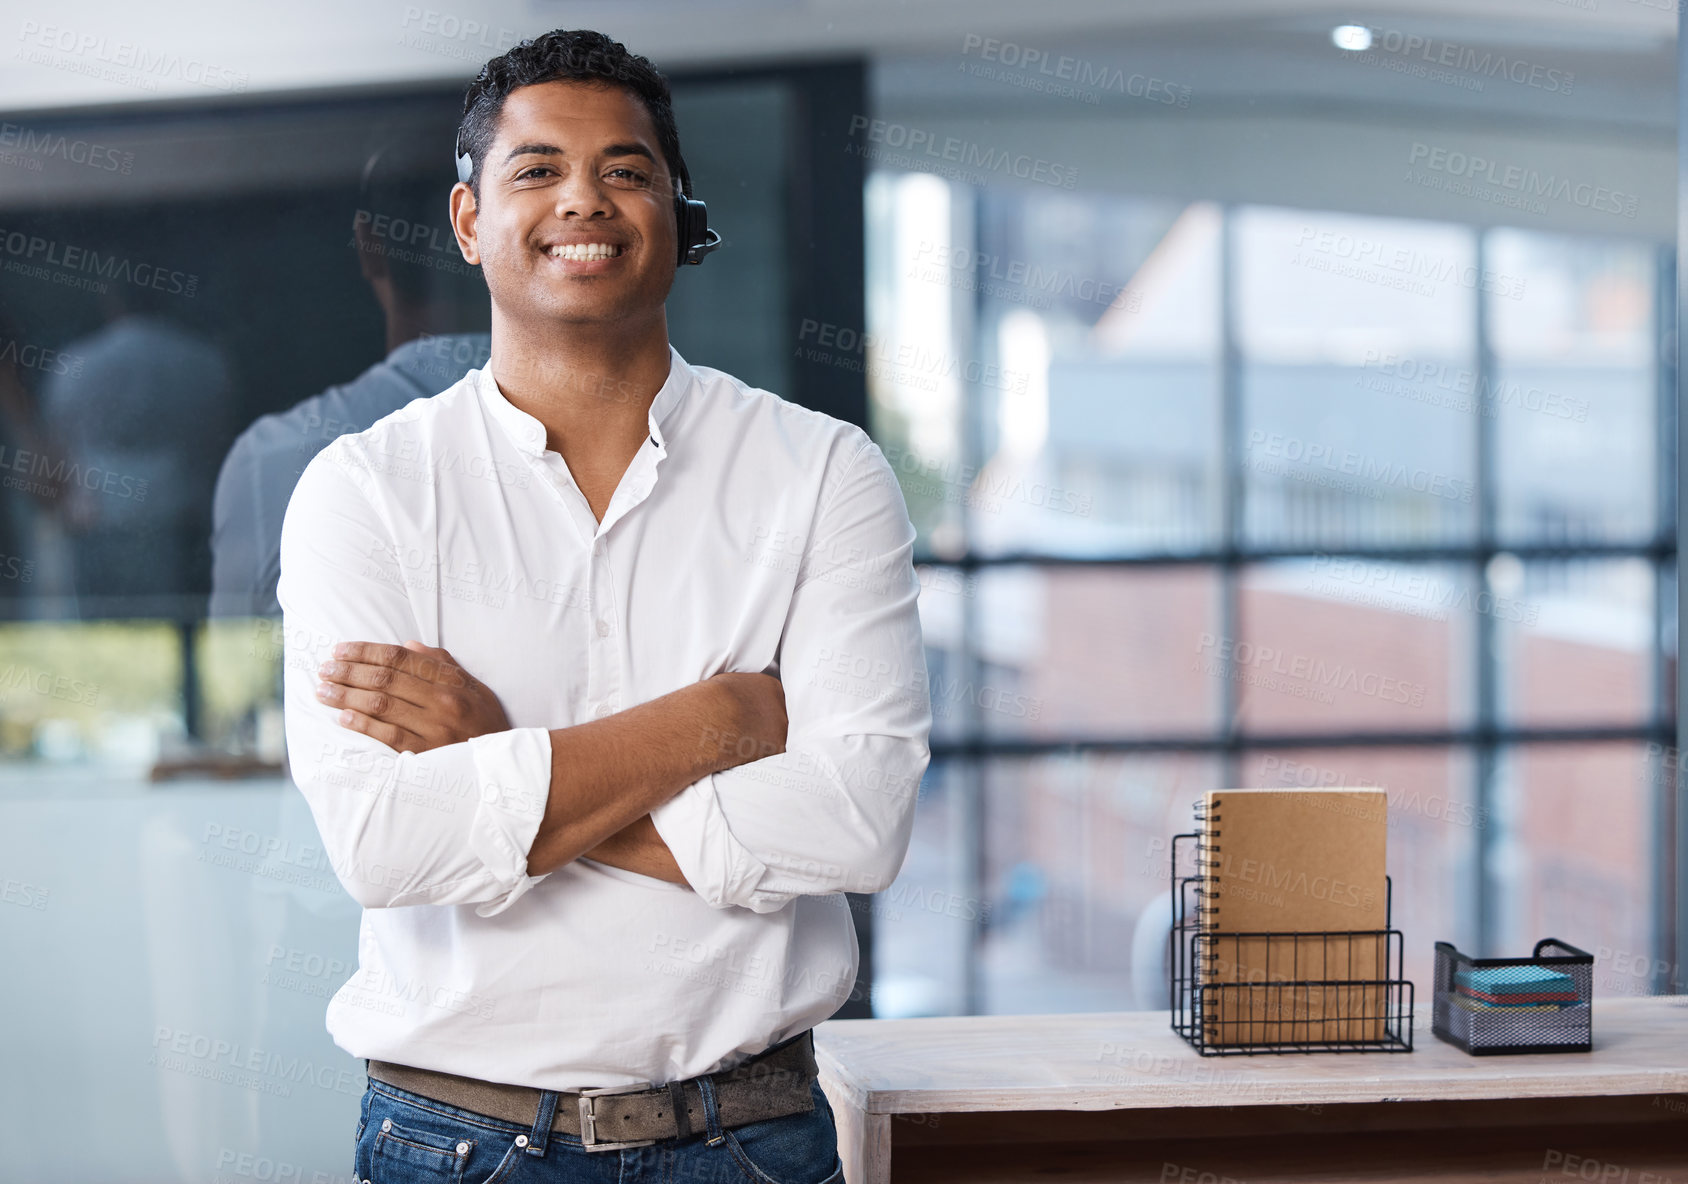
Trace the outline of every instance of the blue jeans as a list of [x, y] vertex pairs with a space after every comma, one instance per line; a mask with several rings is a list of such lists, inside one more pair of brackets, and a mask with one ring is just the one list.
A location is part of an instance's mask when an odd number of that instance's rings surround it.
[[817, 1081], [809, 1083], [816, 1109], [725, 1129], [719, 1126], [712, 1085], [704, 1090], [706, 1128], [683, 1139], [670, 1137], [645, 1146], [618, 1150], [586, 1151], [579, 1136], [550, 1130], [548, 1139], [538, 1137], [539, 1124], [515, 1124], [451, 1106], [380, 1081], [370, 1081], [364, 1093], [356, 1143], [355, 1180], [372, 1184], [533, 1184], [575, 1181], [610, 1184], [843, 1184], [833, 1112]]

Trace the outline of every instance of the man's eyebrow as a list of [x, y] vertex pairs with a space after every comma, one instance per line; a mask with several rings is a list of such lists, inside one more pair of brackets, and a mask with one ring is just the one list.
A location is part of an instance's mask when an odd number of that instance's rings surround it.
[[563, 150], [553, 145], [540, 143], [528, 143], [516, 145], [507, 155], [503, 163], [508, 163], [518, 157], [526, 155], [564, 155]]
[[656, 162], [655, 157], [649, 149], [642, 144], [633, 142], [606, 145], [601, 151], [601, 155], [609, 157], [640, 156], [651, 162], [654, 167]]
[[[647, 159], [654, 166], [656, 162], [654, 155], [645, 145], [635, 142], [606, 144], [598, 154], [609, 157], [639, 156]], [[567, 156], [563, 149], [554, 145], [542, 143], [517, 144], [507, 155], [504, 162], [508, 163], [518, 157], [528, 155], [557, 156]]]

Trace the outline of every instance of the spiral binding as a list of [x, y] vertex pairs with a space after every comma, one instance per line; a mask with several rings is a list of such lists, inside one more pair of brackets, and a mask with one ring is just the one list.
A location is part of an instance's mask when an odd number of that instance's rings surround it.
[[[1219, 872], [1222, 862], [1218, 857], [1221, 849], [1218, 843], [1221, 799], [1214, 795], [1210, 814], [1208, 799], [1198, 799], [1195, 804], [1195, 816], [1198, 824], [1195, 868], [1200, 879], [1194, 888], [1197, 937], [1202, 963], [1197, 969], [1202, 981], [1211, 982], [1217, 978], [1219, 958], [1218, 943], [1214, 935], [1220, 910], [1218, 886]], [[1218, 1021], [1210, 1017], [1202, 1017], [1208, 1038], [1217, 1038]]]

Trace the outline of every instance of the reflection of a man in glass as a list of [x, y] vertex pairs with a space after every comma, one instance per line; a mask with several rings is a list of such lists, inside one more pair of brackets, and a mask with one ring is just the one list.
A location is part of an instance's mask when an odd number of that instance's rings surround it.
[[444, 197], [455, 181], [449, 133], [388, 136], [365, 164], [349, 244], [357, 249], [360, 269], [384, 312], [386, 357], [355, 378], [306, 399], [286, 411], [262, 416], [243, 432], [225, 458], [216, 485], [213, 514], [211, 616], [279, 616], [276, 594], [281, 526], [290, 496], [307, 463], [337, 435], [362, 431], [413, 400], [438, 394], [489, 358], [489, 334], [450, 334], [450, 329], [485, 318], [485, 292], [476, 271], [463, 262], [451, 232]]
[[207, 547], [212, 466], [233, 433], [231, 374], [220, 348], [176, 321], [172, 295], [113, 280], [100, 297], [107, 324], [62, 348], [81, 365], [48, 373], [42, 392], [42, 418], [49, 437], [64, 448], [64, 485], [59, 518], [69, 534], [74, 586], [82, 616], [172, 610], [171, 604], [137, 605], [133, 598], [203, 595], [209, 572]]

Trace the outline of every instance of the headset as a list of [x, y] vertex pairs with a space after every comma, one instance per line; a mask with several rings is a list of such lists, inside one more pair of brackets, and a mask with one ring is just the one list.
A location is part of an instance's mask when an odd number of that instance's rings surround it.
[[[692, 188], [689, 173], [682, 158], [679, 163], [679, 189], [673, 197], [678, 231], [678, 255], [676, 266], [701, 264], [704, 257], [722, 245], [721, 236], [707, 225], [708, 217], [706, 203], [691, 197]], [[457, 134], [455, 148], [458, 181], [469, 183], [473, 173], [473, 159], [463, 146], [461, 127]]]

